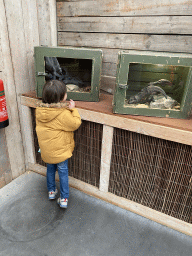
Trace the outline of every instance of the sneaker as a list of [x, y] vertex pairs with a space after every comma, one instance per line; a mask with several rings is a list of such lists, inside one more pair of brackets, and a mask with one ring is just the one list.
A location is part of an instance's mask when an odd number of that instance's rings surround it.
[[51, 200], [55, 199], [56, 196], [58, 192], [57, 188], [55, 191], [49, 191], [48, 195], [49, 193], [49, 200]]
[[67, 198], [65, 199], [58, 198], [57, 201], [57, 202], [60, 206], [62, 208], [67, 208], [68, 200]]

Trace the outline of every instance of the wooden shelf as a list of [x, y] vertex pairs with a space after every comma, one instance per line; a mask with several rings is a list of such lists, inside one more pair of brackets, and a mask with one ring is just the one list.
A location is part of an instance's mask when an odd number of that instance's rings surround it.
[[[82, 119], [106, 125], [139, 133], [163, 139], [180, 143], [188, 145], [192, 145], [192, 117], [189, 119], [179, 119], [167, 118], [155, 117], [137, 116], [127, 115], [113, 114], [112, 109], [112, 102], [113, 96], [105, 93], [100, 93], [100, 102], [90, 102], [76, 101], [76, 106], [80, 114]], [[25, 94], [21, 95], [21, 104], [29, 107], [36, 108], [37, 104], [40, 100], [36, 96], [36, 92], [30, 92]]]

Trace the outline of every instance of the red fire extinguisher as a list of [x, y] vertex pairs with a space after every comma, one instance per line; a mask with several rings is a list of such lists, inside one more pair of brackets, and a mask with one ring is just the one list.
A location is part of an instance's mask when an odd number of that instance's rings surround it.
[[3, 82], [0, 78], [0, 128], [4, 128], [8, 126], [9, 124], [9, 122], [7, 110], [5, 97], [4, 88]]

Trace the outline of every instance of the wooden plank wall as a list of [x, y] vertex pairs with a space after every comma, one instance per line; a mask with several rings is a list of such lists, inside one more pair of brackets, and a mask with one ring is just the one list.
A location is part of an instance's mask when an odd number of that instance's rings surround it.
[[[149, 0], [146, 2], [142, 0], [107, 0], [103, 1], [99, 0], [57, 0], [20, 0], [16, 1], [8, 0], [0, 0], [0, 22], [1, 26], [0, 35], [1, 40], [0, 51], [0, 66], [2, 70], [1, 75], [4, 80], [9, 116], [11, 122], [9, 128], [5, 129], [6, 140], [9, 154], [11, 167], [14, 178], [24, 172], [24, 163], [31, 162], [34, 158], [32, 150], [28, 153], [26, 145], [32, 138], [30, 127], [30, 113], [27, 108], [20, 105], [19, 94], [34, 90], [35, 86], [35, 75], [33, 53], [34, 55], [34, 46], [40, 45], [57, 46], [55, 45], [99, 48], [103, 49], [102, 88], [113, 93], [115, 82], [117, 57], [120, 49], [148, 50], [159, 51], [186, 52], [192, 53], [192, 38], [191, 33], [192, 17], [192, 2], [185, 0]], [[56, 5], [57, 7], [57, 32], [56, 29]]]
[[25, 107], [20, 104], [20, 94], [34, 90], [35, 89], [34, 50], [34, 46], [43, 45], [51, 46], [56, 44], [56, 0], [19, 0], [15, 1], [9, 0], [0, 0], [0, 23], [1, 27], [0, 32], [0, 72], [0, 77], [3, 77], [10, 124], [4, 131], [6, 144], [11, 166], [12, 177], [15, 178], [25, 172], [28, 162], [34, 162], [34, 155], [33, 148], [26, 147], [28, 143], [32, 145], [33, 138], [31, 120], [31, 114], [29, 108]]
[[130, 50], [138, 50], [192, 53], [192, 1], [180, 0], [150, 0], [146, 1], [140, 0], [86, 0], [88, 1], [80, 0], [57, 0], [57, 20], [58, 42], [58, 46], [68, 46], [101, 48], [103, 51], [103, 67], [101, 83], [102, 88], [113, 93], [115, 84], [117, 58], [119, 50], [123, 49]]

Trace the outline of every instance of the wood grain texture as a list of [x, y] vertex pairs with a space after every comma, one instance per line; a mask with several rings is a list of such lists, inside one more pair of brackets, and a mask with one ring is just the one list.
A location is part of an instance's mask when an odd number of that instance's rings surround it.
[[54, 0], [49, 0], [49, 6], [50, 18], [50, 22], [51, 38], [51, 46], [57, 46], [57, 28], [56, 19], [57, 21], [56, 14], [56, 1]]
[[133, 34], [117, 34], [95, 33], [84, 33], [62, 32], [58, 32], [58, 46], [62, 46], [88, 47], [121, 49], [138, 50], [154, 51], [173, 52], [177, 52], [192, 53], [192, 36], [188, 36], [172, 35], [173, 36], [165, 35], [155, 35]]
[[36, 0], [37, 8], [37, 14], [39, 30], [39, 44], [42, 45], [50, 46], [52, 45], [51, 36], [50, 16], [49, 4], [49, 0]]
[[109, 0], [101, 1], [103, 0], [91, 0], [85, 1], [79, 0], [77, 1], [65, 1], [63, 2], [57, 1], [57, 16], [117, 16], [137, 16], [146, 15], [144, 16], [153, 15], [191, 15], [192, 9], [192, 2], [183, 0], [168, 0], [170, 1], [164, 0], [160, 1], [156, 0], [148, 0], [147, 2], [142, 0], [132, 1], [134, 0], [117, 0], [113, 1]]
[[[100, 94], [100, 102], [90, 102], [76, 101], [76, 106], [83, 120], [99, 123], [118, 128], [123, 129], [142, 134], [158, 138], [176, 142], [188, 145], [192, 145], [192, 119], [182, 119], [164, 118], [141, 116], [125, 115], [113, 114], [112, 109], [112, 102], [113, 98], [112, 95], [104, 94]], [[32, 97], [26, 94], [21, 96], [21, 104], [30, 107], [36, 107], [39, 100], [35, 98], [32, 92]]]
[[100, 177], [100, 185], [99, 187], [100, 191], [107, 192], [108, 192], [109, 183], [110, 171], [111, 158], [112, 150], [113, 132], [113, 127], [107, 126], [108, 125], [103, 125], [103, 130], [102, 145], [101, 158]]
[[[22, 3], [23, 20], [24, 32], [25, 40], [26, 56], [28, 65], [29, 66], [25, 68], [28, 69], [29, 77], [30, 89], [33, 90], [35, 89], [35, 79], [34, 72], [35, 74], [34, 61], [34, 51], [33, 49], [34, 45], [39, 45], [39, 35], [38, 22], [37, 15], [36, 0], [26, 1], [27, 0], [22, 0], [21, 5]], [[24, 43], [23, 46], [24, 48]]]
[[108, 77], [108, 85], [110, 90], [113, 88], [117, 70], [117, 66], [118, 52], [121, 50], [142, 50], [149, 51], [175, 52], [192, 53], [192, 36], [171, 35], [158, 35], [136, 34], [118, 34], [96, 33], [85, 33], [63, 32], [58, 32], [58, 45], [63, 46], [86, 47], [95, 48], [99, 47], [103, 52], [102, 78], [101, 83], [101, 88], [106, 88], [106, 85], [104, 77]]
[[[1, 34], [1, 39], [3, 67], [3, 72], [1, 72], [1, 78], [3, 78], [4, 84], [4, 90], [5, 90], [8, 113], [10, 124], [5, 130], [6, 140], [9, 156], [10, 163], [11, 167], [12, 176], [14, 179], [25, 172], [25, 161], [22, 140], [21, 129], [18, 106], [16, 89], [15, 85], [14, 74], [14, 70], [12, 61], [13, 61], [11, 53], [12, 53], [10, 43], [10, 39], [12, 36], [8, 28], [13, 23], [9, 20], [10, 16], [10, 12], [6, 11], [6, 5], [4, 5], [5, 1], [0, 0], [0, 12]], [[13, 43], [17, 44], [17, 28], [15, 31], [15, 43], [13, 39]], [[12, 18], [14, 19], [15, 17], [13, 14]]]
[[[29, 59], [29, 54], [30, 50], [33, 50], [33, 44], [28, 44], [26, 40], [28, 38], [28, 34], [25, 30], [27, 24], [25, 24], [24, 19], [19, 18], [27, 15], [28, 11], [24, 12], [24, 7], [27, 8], [23, 3], [22, 0], [13, 3], [12, 1], [8, 0], [5, 3], [7, 21], [9, 37], [9, 41], [14, 72], [15, 90], [17, 95], [20, 93], [25, 92], [34, 88], [34, 84], [32, 82], [32, 78], [29, 71], [31, 67], [30, 68], [30, 63], [31, 55]], [[25, 124], [27, 119], [29, 124], [31, 124], [31, 116], [29, 111], [24, 111], [24, 107], [18, 104], [19, 116], [21, 128], [22, 140], [25, 156], [25, 162], [27, 165], [28, 151], [28, 141], [32, 140], [31, 133], [32, 135], [31, 129], [31, 125], [28, 128]], [[29, 36], [30, 42], [34, 40]], [[34, 26], [34, 34], [36, 34]], [[18, 97], [17, 101], [18, 103]]]
[[[58, 42], [59, 46], [87, 47], [94, 48], [101, 48], [103, 51], [103, 63], [102, 70], [101, 89], [114, 93], [114, 80], [117, 70], [117, 59], [118, 51], [124, 49], [131, 50], [174, 52], [192, 53], [192, 35], [191, 31], [192, 23], [192, 2], [181, 0], [164, 0], [160, 2], [156, 0], [150, 0], [146, 2], [139, 0], [135, 1], [131, 0], [120, 0], [114, 1], [108, 0], [104, 1], [98, 0], [95, 1], [91, 0], [84, 1], [80, 0], [68, 1], [61, 1], [57, 0], [57, 20]], [[108, 81], [106, 84], [106, 78]]]
[[191, 34], [192, 20], [191, 16], [147, 16], [143, 17], [57, 17], [57, 31], [75, 32], [79, 32], [112, 33], [121, 33], [125, 34], [126, 33], [133, 34], [137, 33], [148, 34]]

